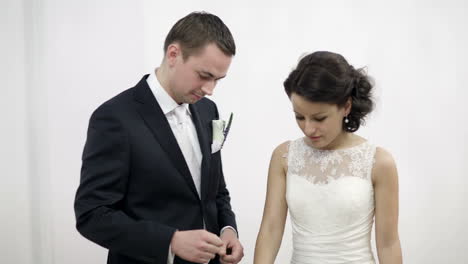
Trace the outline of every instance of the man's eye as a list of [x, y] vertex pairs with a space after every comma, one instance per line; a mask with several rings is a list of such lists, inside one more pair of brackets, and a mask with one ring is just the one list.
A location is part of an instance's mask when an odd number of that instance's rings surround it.
[[201, 75], [199, 75], [200, 79], [201, 79], [205, 80], [209, 78], [209, 77]]

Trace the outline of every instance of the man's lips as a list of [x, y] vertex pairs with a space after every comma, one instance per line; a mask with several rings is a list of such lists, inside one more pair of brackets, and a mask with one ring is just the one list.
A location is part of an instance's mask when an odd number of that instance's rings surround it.
[[196, 93], [192, 93], [192, 95], [194, 95], [197, 100], [202, 98], [203, 96]]

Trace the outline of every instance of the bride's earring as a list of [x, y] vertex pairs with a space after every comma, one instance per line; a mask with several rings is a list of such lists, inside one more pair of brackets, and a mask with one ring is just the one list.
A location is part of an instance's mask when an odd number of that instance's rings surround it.
[[349, 122], [348, 116], [345, 116], [344, 121], [344, 123], [348, 124]]

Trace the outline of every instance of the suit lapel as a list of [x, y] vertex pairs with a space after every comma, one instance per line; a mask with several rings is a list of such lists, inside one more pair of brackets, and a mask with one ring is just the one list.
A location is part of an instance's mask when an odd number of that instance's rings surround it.
[[146, 81], [148, 75], [146, 75], [136, 86], [134, 97], [137, 102], [137, 110], [158, 141], [161, 146], [168, 155], [170, 159], [180, 173], [185, 179], [196, 196], [198, 196], [191, 174], [176, 139], [168, 122], [162, 110], [150, 89]]
[[197, 104], [191, 104], [189, 107], [191, 112], [197, 133], [201, 151], [203, 157], [201, 167], [201, 196], [202, 201], [205, 196], [208, 185], [209, 179], [209, 173], [211, 153], [210, 141], [208, 137], [208, 133], [205, 121], [203, 120], [201, 115], [198, 109]]

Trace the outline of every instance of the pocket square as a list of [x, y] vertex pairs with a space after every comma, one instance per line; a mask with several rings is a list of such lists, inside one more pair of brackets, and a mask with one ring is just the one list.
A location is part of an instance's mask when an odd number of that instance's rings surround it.
[[230, 128], [232, 121], [233, 115], [231, 112], [230, 117], [228, 122], [226, 126], [226, 121], [222, 120], [212, 120], [212, 132], [213, 136], [212, 140], [211, 151], [212, 154], [218, 152], [223, 146], [230, 129]]

